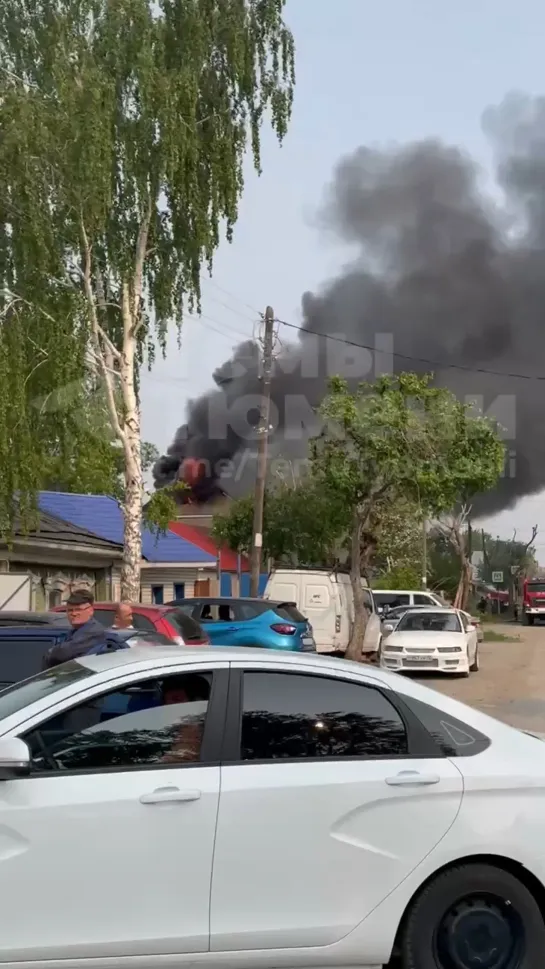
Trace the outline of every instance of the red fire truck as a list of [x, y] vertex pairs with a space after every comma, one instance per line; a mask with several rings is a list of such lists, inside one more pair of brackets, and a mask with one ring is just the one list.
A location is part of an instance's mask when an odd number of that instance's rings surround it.
[[525, 579], [523, 583], [523, 622], [527, 625], [533, 625], [535, 618], [545, 618], [545, 580], [541, 579]]

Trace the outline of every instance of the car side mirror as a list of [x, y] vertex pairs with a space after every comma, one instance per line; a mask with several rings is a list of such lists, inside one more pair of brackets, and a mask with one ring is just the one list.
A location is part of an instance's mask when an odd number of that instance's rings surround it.
[[32, 759], [30, 750], [27, 744], [22, 740], [18, 738], [2, 738], [0, 741], [0, 780], [9, 780], [14, 778], [28, 776], [30, 772]]
[[390, 624], [385, 624], [383, 627], [383, 633], [388, 634], [394, 631], [394, 627]]

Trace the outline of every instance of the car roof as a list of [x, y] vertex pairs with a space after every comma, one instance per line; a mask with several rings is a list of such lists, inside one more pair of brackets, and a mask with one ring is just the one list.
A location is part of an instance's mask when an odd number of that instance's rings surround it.
[[68, 633], [70, 629], [68, 622], [64, 623], [50, 624], [23, 624], [0, 626], [0, 639], [13, 639], [17, 638], [26, 639], [36, 638], [51, 639], [52, 636], [57, 636]]
[[14, 624], [44, 625], [61, 625], [67, 621], [65, 616], [61, 614], [47, 611], [39, 611], [35, 612], [26, 610], [0, 610], [0, 621], [2, 626], [7, 625], [10, 621]]
[[[176, 608], [175, 606], [164, 604], [166, 605], [145, 605], [141, 603], [131, 603], [133, 613], [161, 613], [167, 611], [171, 611]], [[120, 605], [119, 601], [96, 601], [94, 604], [94, 608], [99, 610], [104, 609], [110, 609], [115, 611]], [[62, 609], [64, 612], [66, 608], [66, 603], [62, 603]], [[61, 607], [56, 607], [60, 609]]]
[[416, 605], [414, 606], [409, 606], [406, 611], [407, 612], [429, 613], [433, 613], [434, 614], [439, 612], [443, 614], [458, 614], [460, 610], [450, 607], [445, 607], [437, 605], [421, 606]]
[[[276, 600], [259, 597], [215, 596], [200, 595], [198, 596], [175, 600], [177, 604], [187, 604], [203, 602], [212, 604], [235, 603], [241, 602], [246, 603], [254, 603], [265, 606], [284, 605], [284, 604], [297, 605], [293, 600], [286, 599]], [[176, 608], [172, 606], [169, 608]]]
[[[191, 664], [199, 661], [212, 662], [251, 662], [255, 661], [297, 665], [304, 664], [322, 667], [325, 673], [334, 666], [352, 672], [360, 670], [374, 672], [371, 666], [356, 664], [351, 661], [313, 654], [240, 647], [200, 647], [173, 645], [139, 646], [126, 650], [121, 650], [103, 654], [78, 657], [77, 661], [95, 672], [102, 672], [111, 668], [138, 665], [149, 665], [150, 661], [159, 661], [164, 665], [184, 663]], [[381, 674], [388, 671], [380, 670]]]

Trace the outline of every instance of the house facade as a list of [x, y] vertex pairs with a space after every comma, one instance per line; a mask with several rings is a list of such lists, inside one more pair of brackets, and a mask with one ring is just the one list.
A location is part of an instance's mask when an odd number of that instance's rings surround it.
[[[168, 530], [166, 534], [156, 534], [147, 527], [142, 528], [141, 603], [146, 604], [163, 604], [174, 598], [191, 597], [196, 594], [215, 594], [219, 591], [217, 554], [202, 548]], [[119, 503], [109, 496], [68, 494], [56, 492], [42, 492], [39, 496], [39, 507], [45, 513], [53, 515], [78, 528], [82, 528], [99, 538], [122, 547], [123, 543], [123, 515]], [[106, 598], [116, 602], [120, 596], [121, 556], [112, 569], [110, 594]]]
[[30, 578], [28, 608], [38, 611], [46, 610], [60, 603], [68, 597], [73, 589], [88, 589], [99, 599], [110, 599], [122, 557], [122, 544], [102, 538], [84, 528], [77, 527], [40, 509], [37, 528], [27, 533], [16, 523], [13, 539], [9, 546], [0, 544], [0, 573], [13, 573]]

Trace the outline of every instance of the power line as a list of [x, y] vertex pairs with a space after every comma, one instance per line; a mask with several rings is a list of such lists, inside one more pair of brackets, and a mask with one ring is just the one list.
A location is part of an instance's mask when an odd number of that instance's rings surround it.
[[[473, 367], [433, 360], [423, 357], [400, 353], [392, 350], [391, 355], [398, 358], [427, 364], [440, 369], [454, 369], [474, 373], [479, 373], [501, 377], [526, 380], [545, 381], [545, 375], [534, 375], [511, 372], [497, 371], [480, 367]], [[375, 347], [349, 340], [345, 338], [317, 331], [279, 319], [275, 319], [276, 323], [298, 331], [325, 339], [372, 352], [386, 353], [391, 351], [380, 351]]]

